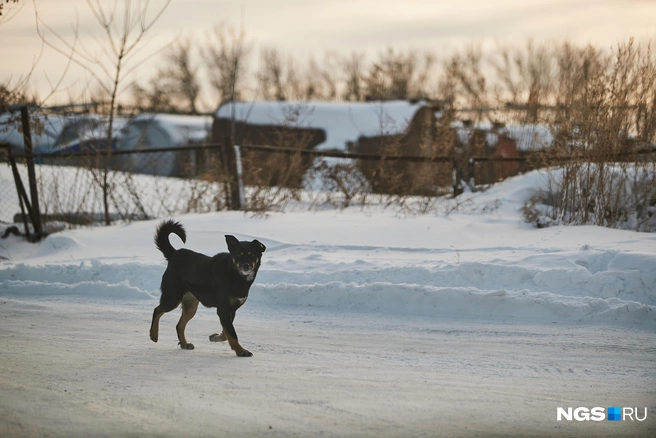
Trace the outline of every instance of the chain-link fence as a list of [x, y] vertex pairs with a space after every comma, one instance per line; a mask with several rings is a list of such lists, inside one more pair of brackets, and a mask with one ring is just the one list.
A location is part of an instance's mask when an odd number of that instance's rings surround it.
[[[183, 147], [111, 152], [107, 153], [78, 152], [66, 154], [33, 154], [42, 222], [52, 225], [58, 222], [70, 225], [82, 225], [107, 221], [127, 221], [170, 216], [193, 212], [198, 213], [230, 209], [231, 165], [224, 157], [225, 145], [191, 145]], [[387, 192], [378, 196], [411, 197], [410, 187], [420, 187], [423, 191], [433, 190], [435, 195], [453, 193], [453, 164], [450, 157], [415, 157], [362, 155], [243, 146], [239, 148], [239, 183], [255, 175], [266, 184], [240, 186], [242, 190], [241, 209], [259, 212], [284, 209], [291, 202], [309, 207], [330, 204], [338, 208], [371, 200], [376, 187], [385, 187]], [[0, 168], [1, 222], [22, 222], [19, 198], [10, 166], [6, 164]], [[14, 157], [19, 177], [26, 187], [28, 179], [26, 162], [31, 156], [17, 153]], [[412, 169], [425, 170], [430, 176], [430, 170], [439, 171], [439, 178], [432, 175], [420, 186], [419, 172]], [[486, 161], [481, 164], [499, 165], [496, 161]]]
[[[334, 207], [343, 208], [352, 205], [395, 205], [406, 208], [412, 198], [457, 195], [466, 184], [472, 190], [536, 168], [582, 159], [575, 151], [563, 157], [547, 157], [542, 161], [534, 159], [536, 153], [512, 157], [492, 155], [488, 147], [475, 147], [475, 142], [437, 152], [435, 156], [408, 156], [402, 147], [351, 152], [321, 151], [302, 147], [292, 141], [289, 146], [243, 145], [234, 147], [229, 138], [220, 143], [208, 143], [210, 117], [142, 115], [127, 119], [115, 118], [113, 132], [120, 128], [120, 133], [108, 141], [106, 119], [100, 116], [86, 115], [67, 118], [59, 114], [42, 117], [36, 113], [32, 151], [11, 144], [0, 151], [0, 201], [0, 222], [17, 224], [35, 223], [30, 210], [35, 209], [48, 232], [60, 227], [138, 220], [184, 214], [236, 209], [261, 213], [284, 210], [291, 206], [303, 209]], [[605, 161], [653, 159], [653, 153], [611, 156]], [[54, 144], [44, 146], [43, 138], [49, 127], [58, 132]], [[38, 192], [38, 205], [31, 206], [32, 191]], [[158, 131], [148, 127], [166, 117]], [[184, 137], [165, 128], [175, 124]], [[33, 177], [30, 176], [29, 162], [34, 163]]]
[[[174, 215], [189, 212], [206, 212], [224, 209], [221, 188], [219, 162], [212, 152], [217, 152], [197, 145], [184, 148], [169, 148], [165, 150], [155, 150], [102, 153], [73, 153], [66, 155], [49, 156], [35, 155], [38, 188], [41, 214], [46, 222], [61, 221], [73, 224], [87, 224], [109, 220], [135, 220]], [[25, 165], [19, 165], [19, 169], [25, 169]]]
[[[19, 197], [12, 169], [9, 163], [9, 145], [4, 144], [0, 144], [0, 175], [0, 222], [9, 223], [13, 223], [16, 214], [20, 213], [21, 209], [19, 201]], [[20, 177], [23, 181], [28, 181], [26, 166], [17, 166]]]
[[[312, 151], [248, 145], [234, 148], [228, 144], [207, 144], [180, 147], [100, 153], [84, 152], [55, 155], [33, 154], [41, 218], [48, 233], [58, 228], [107, 222], [136, 220], [233, 209], [234, 192], [236, 188], [239, 209], [262, 213], [285, 210], [290, 204], [305, 209], [374, 204], [407, 206], [416, 196], [409, 191], [412, 187], [431, 188], [434, 196], [457, 193], [460, 181], [478, 187], [530, 169], [535, 165], [522, 158], [472, 157], [462, 164], [449, 157], [421, 157], [387, 156]], [[25, 205], [21, 206], [19, 192], [11, 165], [0, 165], [0, 221], [22, 225], [30, 216]], [[12, 155], [16, 163], [15, 172], [22, 183], [24, 192], [29, 193], [27, 162], [30, 155]], [[245, 175], [254, 175], [266, 183], [244, 185]], [[434, 171], [427, 180], [419, 180], [420, 172], [409, 172], [421, 168]], [[388, 189], [385, 193], [374, 193], [381, 178]], [[639, 154], [640, 160], [653, 163], [653, 153]], [[9, 153], [0, 147], [3, 163], [8, 163]], [[235, 151], [232, 163], [225, 151]], [[436, 184], [438, 172], [443, 182]]]

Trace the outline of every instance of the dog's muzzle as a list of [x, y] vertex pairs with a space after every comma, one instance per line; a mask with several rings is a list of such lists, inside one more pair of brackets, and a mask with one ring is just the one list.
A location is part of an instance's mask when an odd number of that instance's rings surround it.
[[252, 264], [246, 263], [240, 263], [238, 267], [242, 275], [247, 276], [253, 272], [254, 267]]

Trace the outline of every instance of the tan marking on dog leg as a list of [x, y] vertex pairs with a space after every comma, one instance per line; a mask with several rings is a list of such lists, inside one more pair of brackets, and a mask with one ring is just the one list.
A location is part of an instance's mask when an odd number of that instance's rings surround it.
[[178, 323], [176, 326], [176, 330], [181, 349], [194, 349], [193, 344], [187, 342], [184, 334], [187, 323], [195, 316], [199, 302], [191, 293], [187, 292], [183, 297], [182, 304], [182, 314]]
[[226, 336], [232, 350], [235, 351], [236, 355], [242, 357], [246, 357], [253, 356], [251, 355], [253, 354], [246, 350], [239, 344], [238, 340], [229, 335], [225, 330], [224, 333]]

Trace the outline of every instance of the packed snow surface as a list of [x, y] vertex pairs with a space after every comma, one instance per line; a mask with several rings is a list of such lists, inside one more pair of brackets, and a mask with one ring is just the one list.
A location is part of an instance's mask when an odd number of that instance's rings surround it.
[[[656, 428], [656, 235], [588, 226], [535, 229], [521, 221], [518, 209], [529, 196], [537, 173], [509, 180], [482, 194], [468, 194], [471, 202], [451, 213], [404, 217], [388, 209], [274, 213], [262, 218], [231, 212], [176, 216], [188, 230], [186, 246], [172, 235], [172, 245], [210, 254], [226, 250], [224, 235], [232, 234], [243, 240], [257, 239], [267, 246], [259, 274], [234, 324], [243, 346], [255, 354], [251, 359], [237, 358], [225, 344], [209, 343], [207, 336], [220, 328], [213, 310], [200, 309], [187, 328], [187, 338], [197, 346], [194, 351], [179, 350], [174, 328], [180, 311], [162, 317], [159, 344], [148, 340], [148, 330], [165, 261], [151, 241], [158, 221], [64, 231], [31, 246], [14, 236], [2, 241], [4, 261], [0, 267], [0, 393], [0, 436], [124, 436], [128, 435], [243, 436], [548, 436], [649, 436]], [[557, 422], [558, 407], [631, 406], [649, 409], [646, 422]]]

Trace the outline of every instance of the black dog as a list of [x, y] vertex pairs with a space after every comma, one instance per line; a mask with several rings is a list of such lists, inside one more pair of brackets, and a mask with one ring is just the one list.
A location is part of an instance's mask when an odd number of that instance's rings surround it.
[[154, 309], [150, 333], [151, 341], [158, 342], [159, 320], [163, 314], [177, 308], [182, 302], [182, 315], [176, 327], [179, 343], [182, 349], [194, 349], [194, 345], [187, 342], [184, 333], [186, 325], [195, 315], [199, 302], [208, 307], [215, 307], [223, 329], [223, 333], [210, 335], [210, 341], [215, 342], [227, 341], [238, 356], [247, 357], [253, 354], [240, 346], [233, 324], [235, 313], [244, 303], [260, 266], [261, 257], [266, 247], [256, 239], [251, 242], [241, 241], [230, 235], [225, 235], [229, 253], [220, 253], [211, 257], [186, 249], [175, 250], [169, 242], [169, 235], [173, 233], [186, 243], [186, 233], [181, 224], [169, 219], [158, 226], [155, 236], [155, 244], [169, 262], [162, 278], [160, 304]]

